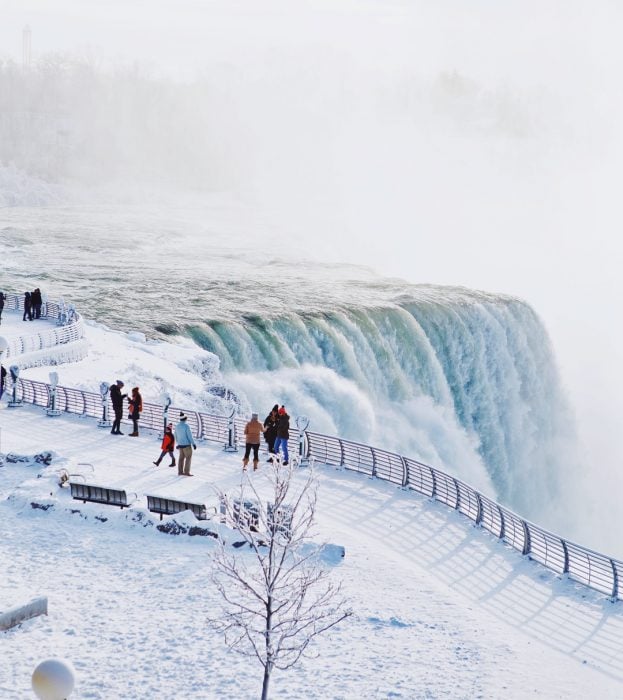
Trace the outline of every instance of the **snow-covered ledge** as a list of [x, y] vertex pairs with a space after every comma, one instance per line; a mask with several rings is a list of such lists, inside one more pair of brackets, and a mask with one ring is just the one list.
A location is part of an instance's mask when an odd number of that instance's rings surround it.
[[22, 369], [33, 366], [52, 365], [81, 360], [88, 354], [88, 346], [84, 338], [84, 323], [80, 314], [63, 303], [47, 302], [43, 305], [41, 317], [28, 325], [28, 330], [35, 330], [36, 332], [23, 333], [18, 326], [21, 322], [20, 314], [23, 310], [23, 300], [15, 294], [8, 294], [5, 303], [5, 312], [2, 319], [3, 337], [6, 341], [6, 348], [2, 356], [3, 362], [17, 365]]

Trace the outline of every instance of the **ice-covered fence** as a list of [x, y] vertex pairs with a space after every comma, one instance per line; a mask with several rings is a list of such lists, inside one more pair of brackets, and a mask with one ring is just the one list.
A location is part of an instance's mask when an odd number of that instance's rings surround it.
[[[41, 318], [55, 320], [59, 325], [54, 328], [48, 328], [38, 332], [25, 334], [8, 340], [8, 345], [4, 359], [12, 358], [76, 342], [84, 337], [84, 324], [81, 316], [70, 307], [53, 302], [47, 301], [42, 306]], [[13, 294], [6, 294], [5, 309], [24, 310], [24, 298]], [[77, 357], [73, 359], [81, 359]]]
[[[410, 489], [460, 512], [478, 525], [520, 552], [550, 569], [609, 596], [614, 600], [623, 598], [619, 583], [623, 570], [623, 562], [570, 542], [522, 518], [505, 507], [488, 498], [460, 480], [444, 472], [409, 458], [382, 449], [305, 430], [303, 434], [304, 457], [387, 481], [406, 489]], [[228, 437], [228, 417], [170, 407], [168, 417], [176, 423], [180, 410], [184, 412], [195, 437], [225, 444]], [[57, 386], [57, 408], [65, 412], [100, 418], [102, 410], [101, 397], [97, 393]], [[25, 402], [47, 407], [50, 395], [49, 384], [18, 378], [19, 393]], [[161, 431], [163, 423], [163, 406], [144, 402], [140, 423], [142, 427]], [[299, 431], [293, 430], [288, 445], [293, 454], [298, 453]], [[235, 418], [237, 436], [242, 434], [246, 420]]]

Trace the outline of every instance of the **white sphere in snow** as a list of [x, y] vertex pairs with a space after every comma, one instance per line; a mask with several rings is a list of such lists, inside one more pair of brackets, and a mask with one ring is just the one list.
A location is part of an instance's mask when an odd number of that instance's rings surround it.
[[58, 659], [49, 659], [40, 663], [33, 672], [32, 679], [32, 687], [37, 697], [41, 700], [65, 700], [72, 693], [75, 683], [75, 671], [70, 663], [66, 661]]

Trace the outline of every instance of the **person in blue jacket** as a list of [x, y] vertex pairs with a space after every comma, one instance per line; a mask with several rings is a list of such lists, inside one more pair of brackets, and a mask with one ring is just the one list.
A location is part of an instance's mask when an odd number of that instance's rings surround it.
[[289, 427], [290, 416], [288, 414], [283, 404], [278, 411], [277, 436], [274, 446], [274, 454], [278, 455], [281, 447], [283, 450], [283, 464], [288, 465], [289, 458], [288, 451]]
[[178, 475], [192, 476], [194, 475], [190, 472], [193, 449], [196, 450], [196, 445], [190, 427], [187, 422], [187, 416], [181, 411], [179, 421], [175, 429], [175, 440], [179, 451], [178, 466]]

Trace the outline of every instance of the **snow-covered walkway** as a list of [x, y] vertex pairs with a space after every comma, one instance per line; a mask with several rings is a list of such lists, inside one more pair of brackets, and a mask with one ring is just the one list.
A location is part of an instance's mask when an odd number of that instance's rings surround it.
[[[4, 609], [40, 594], [48, 594], [50, 614], [0, 635], [0, 697], [29, 698], [30, 675], [37, 662], [50, 655], [72, 659], [80, 675], [75, 698], [257, 698], [261, 682], [259, 666], [226, 650], [221, 640], [204, 622], [220, 603], [210, 584], [207, 553], [213, 545], [209, 538], [165, 535], [132, 519], [132, 511], [72, 501], [67, 490], [59, 489], [51, 475], [62, 467], [88, 474], [76, 464], [89, 461], [96, 471], [90, 481], [196, 500], [213, 495], [212, 482], [226, 491], [240, 482], [240, 455], [228, 455], [216, 444], [201, 443], [193, 459], [194, 478], [178, 477], [175, 469], [151, 464], [160, 451], [157, 437], [144, 431], [140, 438], [118, 437], [97, 428], [95, 420], [73, 417], [47, 418], [44, 410], [26, 406], [14, 410], [0, 407], [1, 451], [30, 455], [52, 449], [58, 456], [51, 468], [9, 463], [0, 470], [0, 551], [3, 573], [0, 579], [0, 608]], [[284, 698], [473, 698], [478, 697], [617, 698], [623, 696], [623, 610], [597, 594], [554, 575], [517, 554], [445, 507], [378, 481], [319, 466], [318, 539], [346, 546], [346, 557], [331, 573], [342, 585], [356, 616], [320, 640], [315, 648], [321, 655], [274, 677], [273, 695]], [[31, 507], [32, 500], [55, 506], [46, 511]], [[262, 471], [251, 476], [262, 488]]]
[[20, 336], [31, 335], [38, 333], [45, 330], [50, 330], [57, 327], [55, 319], [41, 318], [30, 321], [22, 319], [22, 312], [12, 310], [5, 308], [3, 311], [0, 326], [0, 336], [4, 336], [9, 341]]

